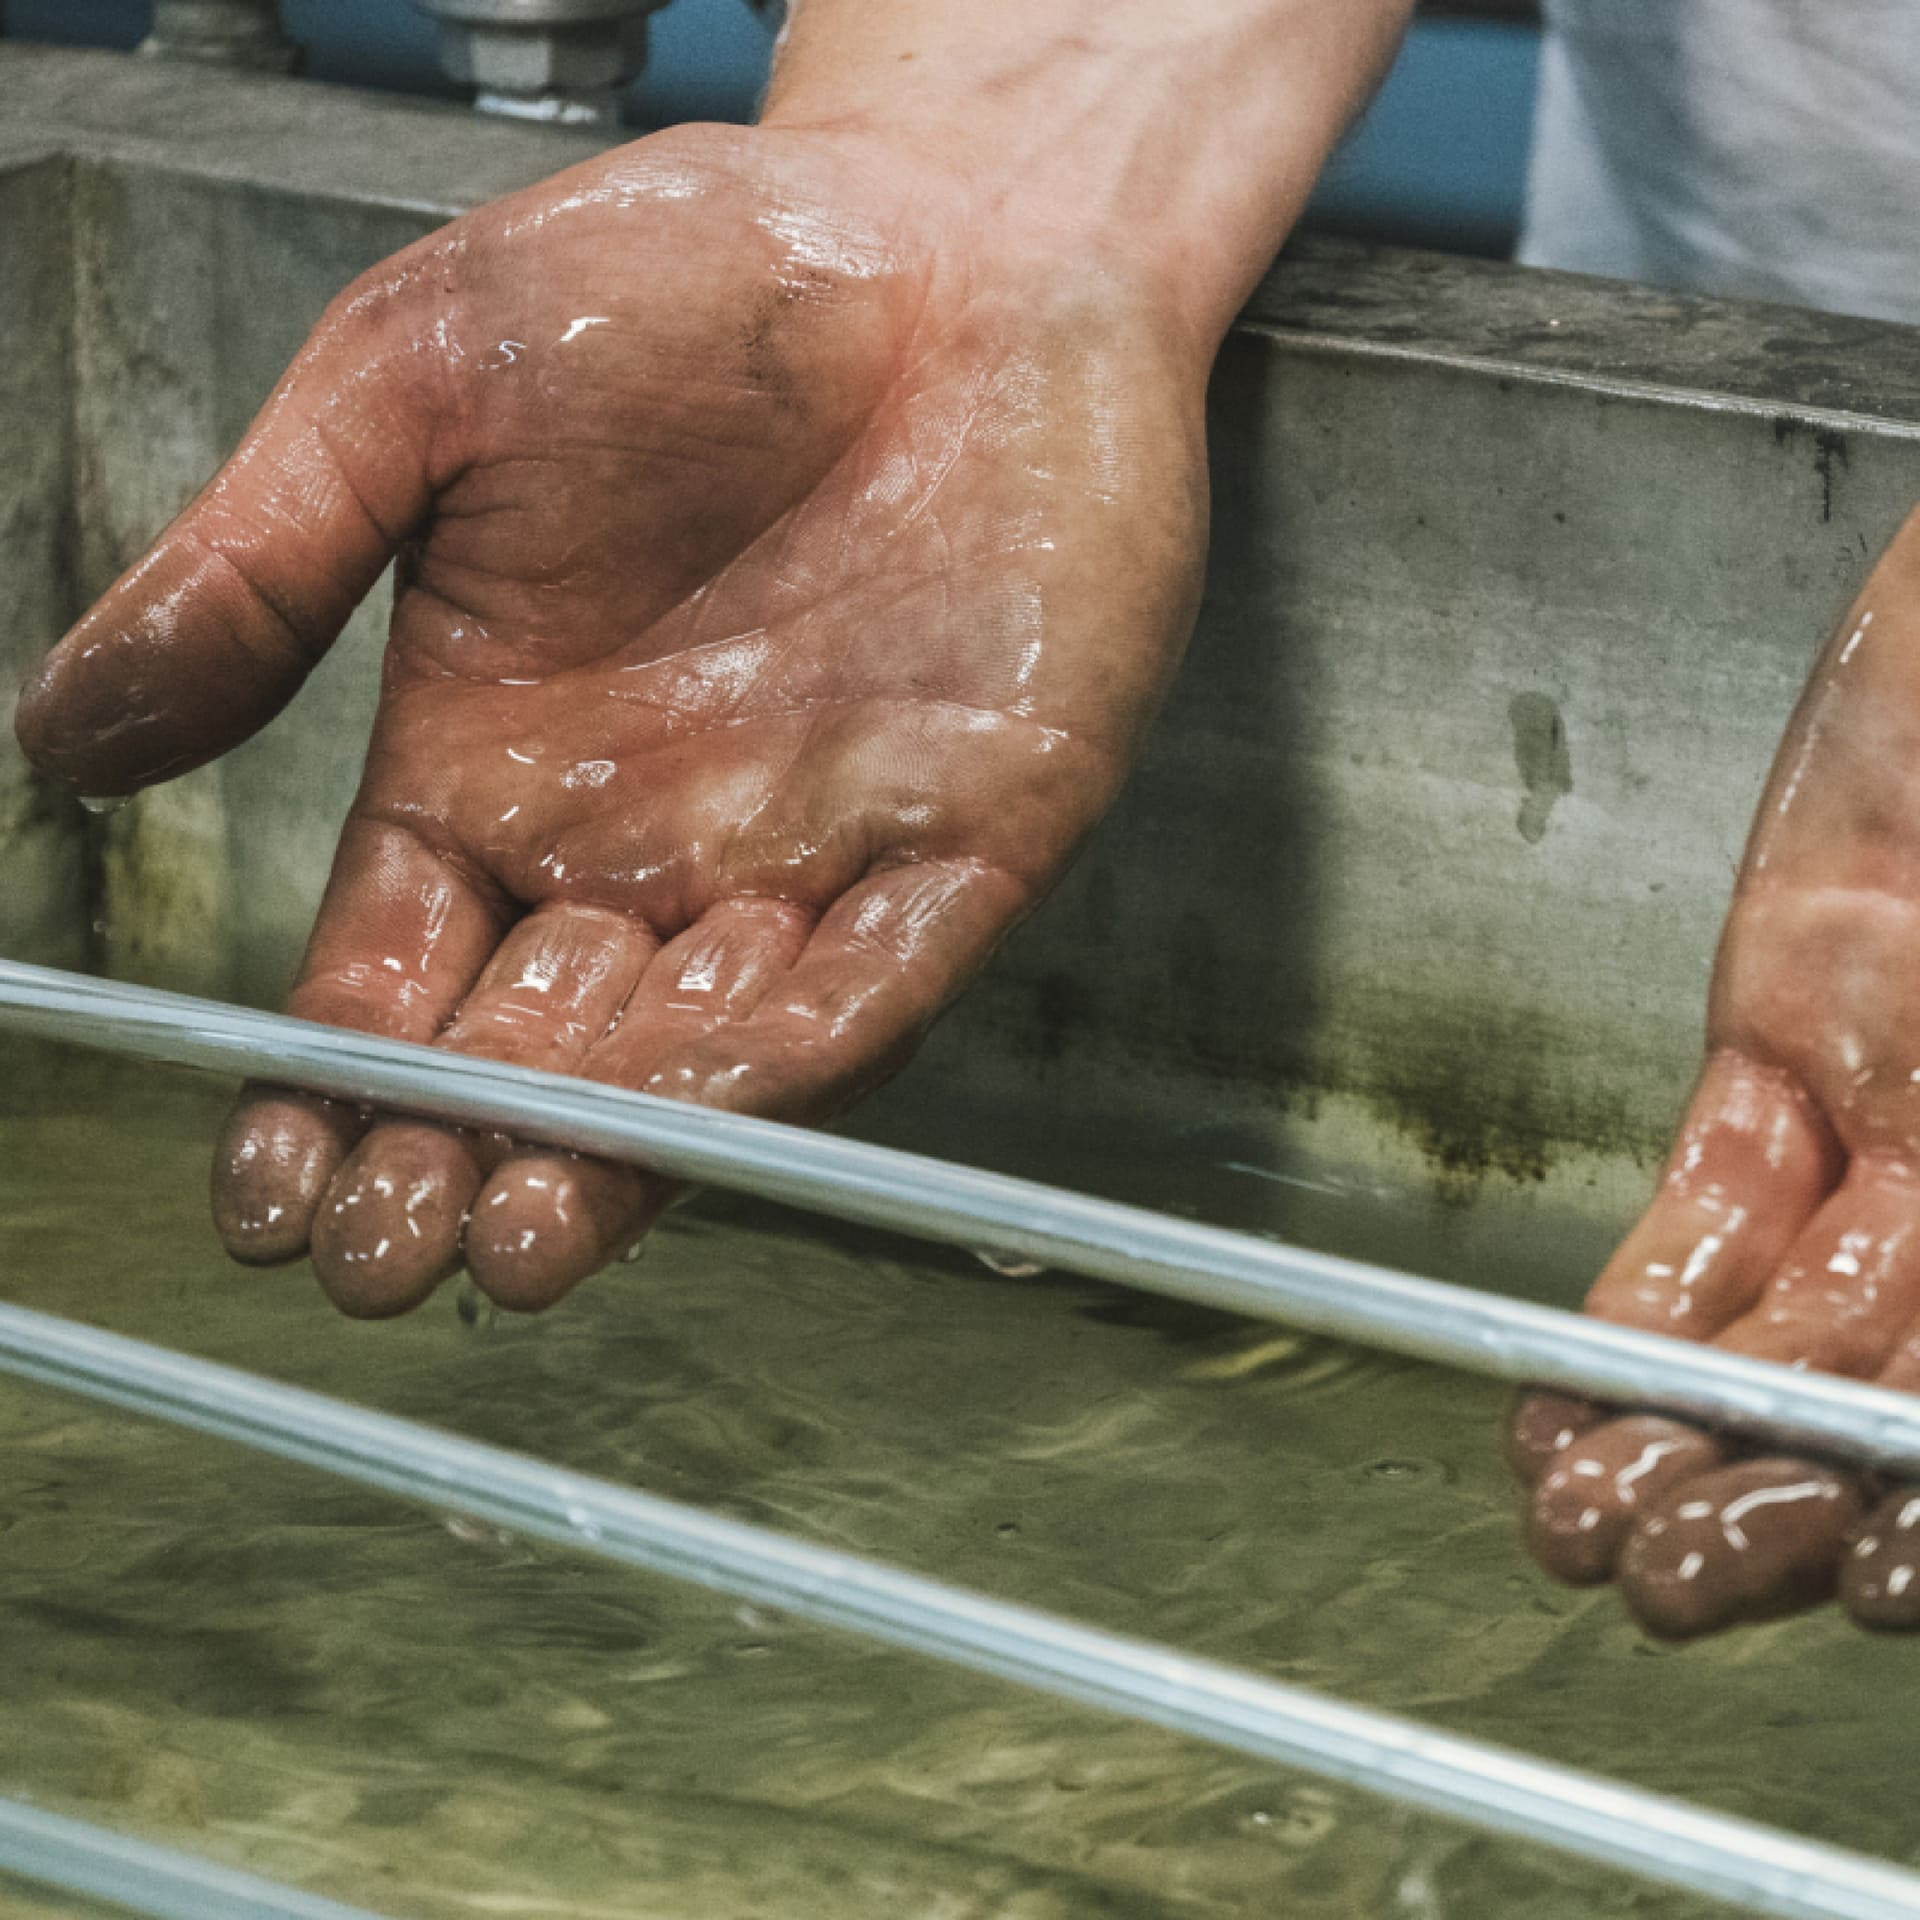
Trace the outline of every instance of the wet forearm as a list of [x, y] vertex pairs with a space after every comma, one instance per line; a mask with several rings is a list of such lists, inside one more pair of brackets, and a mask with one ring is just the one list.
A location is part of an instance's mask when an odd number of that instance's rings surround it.
[[770, 124], [860, 129], [903, 141], [970, 176], [1005, 243], [1035, 250], [1089, 251], [1146, 279], [1195, 331], [1217, 338], [1299, 214], [1321, 165], [1393, 55], [1412, 0], [796, 0], [763, 118]]

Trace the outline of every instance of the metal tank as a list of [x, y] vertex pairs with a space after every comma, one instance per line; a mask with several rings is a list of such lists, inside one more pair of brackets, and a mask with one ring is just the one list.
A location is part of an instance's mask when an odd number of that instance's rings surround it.
[[[1020, 1172], [1044, 1143], [1083, 1140], [1092, 1191], [1147, 1162], [1179, 1168], [1178, 1209], [1571, 1305], [1582, 1272], [1635, 1205], [1692, 1073], [1711, 949], [1755, 795], [1815, 647], [1920, 489], [1920, 359], [1912, 330], [1384, 250], [1302, 242], [1262, 282], [1224, 348], [1213, 380], [1213, 555], [1193, 653], [1141, 766], [1074, 873], [858, 1124], [867, 1138]], [[436, 6], [477, 86], [554, 107], [533, 127], [183, 62], [0, 47], [0, 704], [55, 636], [205, 480], [343, 282], [452, 214], [599, 151], [606, 132], [566, 125], [619, 78], [646, 8], [450, 0]], [[272, 1004], [297, 958], [361, 758], [385, 616], [377, 593], [292, 709], [230, 758], [93, 820], [39, 788], [11, 749], [0, 753], [0, 954], [239, 1002]], [[271, 8], [176, 5], [155, 23], [162, 50], [266, 48]], [[1586, 1667], [1622, 1698], [1668, 1698], [1689, 1676], [1590, 1641]], [[1798, 1824], [1842, 1819], [1884, 1783], [1847, 1780], [1841, 1751]], [[1835, 1659], [1822, 1684], [1869, 1709], [1886, 1669]], [[1751, 1662], [1714, 1682], [1762, 1723], [1774, 1678]], [[81, 1343], [109, 1397], [159, 1362]], [[140, 1804], [193, 1841], [207, 1815], [161, 1782]], [[1796, 1883], [1806, 1913], [1890, 1911]], [[1535, 1611], [1523, 1598], [1506, 1617], [1523, 1681]], [[252, 1429], [299, 1448], [302, 1422], [267, 1405]], [[11, 1809], [6, 1834], [83, 1845]], [[594, 1736], [596, 1704], [563, 1702], [572, 1736]], [[1806, 1714], [1780, 1739], [1815, 1744], [1830, 1730]], [[1521, 1688], [1509, 1718], [1560, 1711]], [[1479, 1628], [1446, 1618], [1433, 1657]], [[592, 1519], [602, 1492], [555, 1479]], [[1346, 1595], [1327, 1601], [1328, 1632], [1347, 1633]]]

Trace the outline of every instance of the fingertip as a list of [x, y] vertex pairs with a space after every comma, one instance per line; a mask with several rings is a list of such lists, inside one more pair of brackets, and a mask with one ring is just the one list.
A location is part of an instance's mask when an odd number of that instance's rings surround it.
[[1720, 1464], [1725, 1455], [1713, 1437], [1677, 1422], [1653, 1416], [1631, 1416], [1611, 1421], [1575, 1439], [1550, 1465], [1536, 1487], [1528, 1518], [1527, 1537], [1530, 1552], [1544, 1569], [1567, 1584], [1590, 1585], [1610, 1580], [1638, 1515], [1679, 1485]]
[[537, 1313], [555, 1304], [577, 1285], [637, 1244], [671, 1196], [668, 1185], [638, 1170], [545, 1149], [532, 1149], [511, 1157], [497, 1168], [474, 1204], [466, 1232], [465, 1262], [477, 1286], [503, 1310]]
[[[42, 777], [73, 793], [106, 791], [105, 786], [86, 784], [85, 775], [94, 770], [90, 749], [97, 726], [97, 696], [89, 697], [84, 675], [73, 671], [74, 644], [68, 640], [51, 650], [20, 689], [13, 715], [14, 737], [25, 758]], [[126, 783], [112, 782], [116, 791]]]
[[52, 718], [50, 670], [52, 662], [50, 655], [26, 680], [18, 695], [13, 715], [14, 737], [23, 754], [33, 766], [44, 774], [51, 774], [49, 729]]
[[335, 1177], [314, 1217], [311, 1254], [316, 1275], [331, 1302], [349, 1317], [372, 1319], [398, 1316], [421, 1304], [459, 1266], [461, 1226], [482, 1177], [467, 1143], [456, 1133], [420, 1122], [386, 1122], [374, 1128]]
[[15, 712], [15, 736], [37, 771], [78, 793], [120, 795], [207, 763], [254, 732], [292, 698], [318, 655], [293, 644], [282, 623], [232, 566], [176, 528], [108, 590], [51, 652], [23, 691]]
[[1840, 1568], [1840, 1599], [1850, 1617], [1859, 1625], [1872, 1631], [1907, 1632], [1920, 1628], [1920, 1490], [1908, 1486], [1882, 1501], [1862, 1524]]
[[1533, 1489], [1559, 1454], [1606, 1416], [1592, 1402], [1552, 1390], [1526, 1389], [1517, 1397], [1511, 1409], [1506, 1429], [1505, 1454], [1510, 1471], [1523, 1489]]
[[1803, 1461], [1778, 1458], [1748, 1461], [1701, 1475], [1672, 1490], [1659, 1508], [1648, 1511], [1633, 1529], [1621, 1553], [1617, 1571], [1623, 1599], [1641, 1627], [1659, 1639], [1682, 1641], [1740, 1623], [1775, 1618], [1821, 1603], [1834, 1595], [1844, 1557], [1861, 1521], [1865, 1505], [1858, 1486], [1843, 1474]]
[[214, 1151], [210, 1199], [216, 1229], [229, 1256], [242, 1264], [265, 1267], [297, 1260], [307, 1251], [314, 1215], [323, 1194], [363, 1128], [361, 1117], [353, 1106], [317, 1095], [276, 1088], [247, 1087], [231, 1111]]

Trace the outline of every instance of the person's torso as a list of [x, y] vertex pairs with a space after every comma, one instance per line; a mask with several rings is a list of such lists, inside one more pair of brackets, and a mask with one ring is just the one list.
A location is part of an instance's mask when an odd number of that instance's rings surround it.
[[1523, 262], [1920, 322], [1920, 0], [1549, 0]]

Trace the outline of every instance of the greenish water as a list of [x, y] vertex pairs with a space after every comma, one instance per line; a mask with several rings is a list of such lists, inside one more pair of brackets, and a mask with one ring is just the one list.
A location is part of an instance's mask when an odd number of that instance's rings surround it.
[[[7, 1298], [225, 1361], [930, 1574], [1874, 1852], [1916, 1859], [1904, 1697], [1920, 1678], [1920, 1647], [1861, 1639], [1827, 1613], [1683, 1651], [1643, 1641], [1606, 1597], [1554, 1589], [1521, 1558], [1498, 1454], [1499, 1388], [1072, 1281], [998, 1278], [968, 1258], [712, 1197], [671, 1215], [646, 1252], [544, 1320], [463, 1322], [451, 1288], [412, 1320], [371, 1328], [336, 1319], [300, 1269], [262, 1276], [227, 1264], [204, 1223], [205, 1154], [225, 1096], [205, 1082], [77, 1062], [0, 1089], [0, 1289]], [[415, 1509], [205, 1440], [0, 1380], [0, 1790], [411, 1920], [1150, 1920], [1272, 1912], [1294, 1920], [1684, 1919], [1723, 1912], [1270, 1768]], [[4, 1920], [74, 1920], [92, 1910], [0, 1882]], [[1356, 1248], [1378, 1243], [1383, 1196], [1339, 1195]]]

